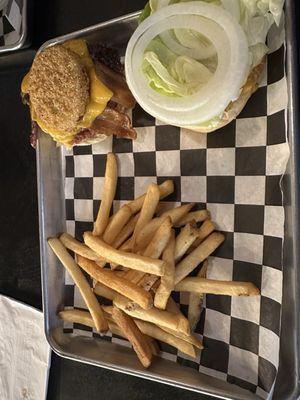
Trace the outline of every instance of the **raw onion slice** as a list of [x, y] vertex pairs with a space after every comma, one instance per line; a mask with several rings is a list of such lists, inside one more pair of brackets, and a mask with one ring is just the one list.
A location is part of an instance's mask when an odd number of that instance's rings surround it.
[[[230, 102], [238, 98], [241, 88], [247, 77], [249, 70], [249, 56], [247, 39], [242, 29], [236, 20], [224, 8], [203, 2], [195, 1], [175, 4], [161, 8], [141, 23], [132, 36], [128, 44], [125, 57], [125, 72], [128, 85], [134, 96], [141, 106], [150, 114], [157, 118], [170, 124], [182, 126], [187, 125], [196, 125], [209, 120], [223, 112]], [[213, 45], [217, 54], [218, 64], [215, 72], [206, 84], [200, 87], [198, 91], [190, 96], [180, 97], [170, 97], [157, 92], [150, 87], [147, 80], [142, 71], [142, 65], [144, 54], [149, 44], [154, 38], [171, 29], [191, 29], [206, 37]]]

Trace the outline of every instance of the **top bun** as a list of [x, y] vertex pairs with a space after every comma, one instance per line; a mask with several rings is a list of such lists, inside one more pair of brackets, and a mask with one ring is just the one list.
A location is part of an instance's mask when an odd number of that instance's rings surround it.
[[184, 128], [202, 133], [209, 133], [217, 130], [225, 126], [235, 119], [240, 113], [243, 109], [251, 96], [258, 88], [260, 79], [266, 63], [266, 57], [264, 57], [261, 62], [257, 66], [253, 68], [248, 77], [246, 82], [242, 88], [240, 95], [238, 99], [230, 103], [215, 124], [212, 124], [208, 126], [188, 126]]
[[84, 67], [81, 62], [79, 56], [70, 50], [60, 45], [54, 45], [39, 53], [34, 60], [29, 76], [28, 89], [31, 104], [36, 117], [42, 121], [46, 126], [54, 128], [61, 131], [72, 132], [76, 128], [77, 122], [83, 117], [89, 98], [89, 79]]

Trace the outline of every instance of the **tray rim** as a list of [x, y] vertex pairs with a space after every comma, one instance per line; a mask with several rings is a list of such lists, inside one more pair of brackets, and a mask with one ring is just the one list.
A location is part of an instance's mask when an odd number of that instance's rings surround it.
[[[291, 149], [289, 162], [294, 173], [290, 175], [291, 179], [290, 186], [294, 189], [291, 193], [291, 203], [292, 207], [291, 214], [293, 221], [291, 228], [293, 241], [293, 264], [290, 272], [287, 268], [283, 268], [283, 282], [286, 278], [292, 281], [294, 285], [292, 289], [293, 293], [294, 301], [292, 305], [287, 303], [290, 299], [288, 294], [283, 290], [283, 301], [282, 306], [280, 348], [279, 361], [283, 352], [282, 346], [283, 332], [285, 328], [284, 319], [285, 316], [284, 309], [288, 309], [293, 308], [292, 319], [296, 329], [293, 330], [292, 337], [297, 354], [294, 360], [293, 370], [294, 376], [294, 385], [286, 399], [298, 399], [300, 396], [300, 345], [299, 341], [300, 327], [300, 275], [297, 268], [300, 258], [300, 241], [299, 243], [300, 227], [299, 211], [297, 207], [300, 203], [300, 141], [298, 133], [300, 128], [299, 107], [298, 74], [297, 56], [299, 56], [296, 44], [297, 39], [296, 30], [296, 6], [293, 0], [286, 0], [285, 5], [286, 19], [285, 17], [286, 40], [286, 65], [288, 96], [288, 114], [287, 118], [290, 148]], [[278, 396], [283, 395], [277, 387], [275, 382], [274, 396]], [[280, 375], [280, 362], [276, 382]], [[283, 283], [283, 289], [285, 288]]]
[[[38, 150], [37, 152], [37, 168], [38, 190], [39, 216], [40, 226], [39, 225], [40, 235], [42, 282], [43, 308], [46, 312], [44, 313], [45, 329], [46, 337], [53, 351], [60, 356], [71, 360], [78, 361], [123, 373], [170, 385], [177, 387], [220, 398], [236, 398], [234, 397], [228, 397], [221, 392], [213, 392], [209, 390], [200, 390], [190, 386], [179, 383], [170, 378], [160, 377], [118, 365], [99, 362], [80, 357], [60, 349], [50, 333], [46, 313], [47, 313], [46, 295], [47, 289], [44, 272], [45, 264], [45, 256], [42, 249], [44, 240], [43, 223], [42, 188], [39, 181], [41, 177], [39, 167]], [[293, 134], [297, 129], [299, 124], [297, 119], [298, 101], [296, 90], [297, 70], [295, 49], [293, 49], [289, 40], [295, 37], [295, 18], [294, 5], [292, 0], [286, 0], [286, 19], [290, 19], [286, 27], [287, 44], [287, 79], [289, 92], [288, 95], [289, 102], [288, 129], [294, 142], [290, 145], [294, 152], [291, 152], [291, 158], [293, 165], [297, 165], [297, 160], [300, 156], [300, 140]], [[38, 53], [45, 48], [70, 39], [91, 33], [100, 28], [106, 27], [112, 24], [129, 20], [134, 19], [140, 14], [140, 11], [136, 11], [86, 28], [51, 39], [46, 42], [39, 48]], [[300, 318], [298, 310], [300, 308], [295, 303], [295, 309], [294, 318], [297, 329], [293, 338], [297, 344], [298, 354], [296, 365], [296, 383], [291, 394], [287, 398], [292, 399], [297, 398], [300, 392], [299, 381], [299, 371], [300, 349], [298, 343], [298, 337], [297, 333], [300, 332]], [[299, 204], [300, 189], [298, 184], [299, 178], [296, 167], [294, 170], [295, 197], [292, 204]], [[294, 240], [293, 247], [294, 260], [300, 260], [300, 246]], [[298, 223], [293, 225], [293, 237], [299, 237], [300, 231], [300, 220], [297, 218]], [[300, 288], [300, 277], [294, 264], [293, 272], [295, 284]], [[249, 398], [258, 398], [250, 392], [246, 391], [245, 395]], [[292, 215], [298, 217], [298, 211]], [[300, 301], [300, 293], [296, 296]]]
[[27, 37], [28, 31], [27, 16], [28, 18], [28, 5], [27, 0], [23, 0], [22, 15], [22, 28], [20, 37], [17, 42], [13, 43], [13, 44], [1, 47], [0, 48], [0, 54], [10, 52], [12, 52], [20, 49], [25, 45]]
[[106, 21], [96, 24], [90, 26], [70, 33], [56, 37], [47, 41], [38, 49], [37, 54], [43, 50], [45, 48], [49, 47], [58, 43], [66, 41], [75, 37], [79, 37], [91, 33], [97, 29], [106, 27], [113, 24], [124, 21], [133, 19], [139, 16], [141, 12], [141, 10], [139, 10], [134, 12], [110, 19]]

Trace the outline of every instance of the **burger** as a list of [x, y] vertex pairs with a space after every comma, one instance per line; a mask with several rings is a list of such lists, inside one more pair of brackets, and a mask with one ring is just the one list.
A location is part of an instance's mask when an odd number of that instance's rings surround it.
[[127, 111], [135, 106], [135, 100], [127, 86], [118, 54], [113, 50], [101, 45], [95, 45], [89, 48], [85, 40], [77, 39], [49, 47], [37, 54], [29, 72], [22, 81], [21, 90], [24, 102], [29, 105], [33, 127], [32, 145], [35, 141], [35, 135], [37, 126], [44, 132], [50, 135], [58, 144], [70, 147], [76, 145], [87, 145], [101, 141], [111, 135], [131, 139], [136, 138], [136, 133], [132, 126]]
[[192, 1], [182, 0], [149, 0], [140, 17], [140, 22], [128, 44], [125, 57], [125, 73], [128, 86], [141, 107], [155, 118], [167, 124], [174, 125], [205, 133], [217, 130], [235, 119], [244, 107], [252, 94], [258, 88], [266, 63], [266, 57], [269, 50], [266, 44], [267, 35], [272, 25], [280, 25], [284, 0], [196, 0]]

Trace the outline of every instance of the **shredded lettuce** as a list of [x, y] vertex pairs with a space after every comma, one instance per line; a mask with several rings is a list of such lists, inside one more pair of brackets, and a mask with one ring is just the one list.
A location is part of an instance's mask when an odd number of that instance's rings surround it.
[[157, 90], [158, 92], [163, 93], [169, 96], [187, 96], [192, 94], [199, 90], [201, 86], [209, 80], [212, 74], [208, 68], [201, 63], [187, 56], [177, 56], [164, 45], [158, 37], [150, 43], [144, 55], [143, 64], [143, 72], [147, 78], [151, 87]]
[[271, 14], [276, 24], [279, 25], [283, 10], [284, 0], [239, 0], [242, 5], [245, 9], [250, 18], [260, 15], [265, 16], [269, 13]]
[[266, 45], [266, 39], [269, 31], [274, 22], [278, 25], [280, 21], [283, 10], [283, 6], [284, 0], [239, 0], [240, 4], [240, 24], [246, 34], [248, 41], [250, 54], [252, 58], [252, 68], [259, 64], [261, 60], [268, 52], [268, 48]]
[[[192, 58], [194, 53], [189, 52], [184, 55], [180, 54], [174, 47], [172, 52], [160, 37], [156, 37], [149, 45], [144, 55], [143, 66], [143, 73], [147, 78], [150, 86], [155, 90], [168, 96], [188, 96], [199, 90], [212, 76], [217, 64], [217, 56], [211, 56], [202, 60]], [[284, 0], [199, 0], [222, 7], [232, 14], [242, 27], [248, 40], [251, 68], [257, 66], [268, 52], [268, 48], [266, 45], [266, 38], [270, 28], [274, 22], [278, 25], [282, 16]], [[186, 29], [175, 29], [170, 31], [170, 37], [180, 45], [188, 49], [206, 48], [212, 44], [209, 41], [198, 33], [194, 31]], [[190, 0], [150, 0], [141, 15], [140, 21], [142, 21], [160, 8], [176, 3], [184, 2]], [[208, 121], [208, 124], [214, 123], [217, 121]]]
[[144, 8], [142, 12], [139, 17], [139, 25], [142, 22], [151, 15], [152, 10], [151, 9], [149, 2], [148, 2]]
[[204, 84], [211, 78], [212, 74], [203, 64], [189, 57], [185, 56], [181, 56], [176, 58], [174, 65], [172, 66], [171, 73], [174, 78], [179, 82], [185, 85], [193, 86], [199, 89], [200, 85]]
[[282, 16], [283, 12], [284, 0], [269, 0], [269, 9], [274, 18], [276, 25], [279, 26]]
[[160, 77], [150, 63], [146, 60], [144, 60], [143, 63], [142, 67], [144, 75], [147, 77], [149, 84], [150, 87], [154, 90], [161, 94], [168, 96], [177, 97], [173, 89], [169, 87], [168, 82], [167, 82], [160, 78]]
[[[248, 18], [252, 18], [257, 16], [261, 16], [266, 17], [269, 13], [272, 17], [274, 22], [279, 25], [280, 21], [283, 11], [284, 0], [198, 0], [204, 2], [221, 6], [226, 9], [234, 16], [238, 19], [243, 15]], [[150, 0], [146, 5], [142, 14], [143, 16], [142, 20], [148, 17], [152, 13], [159, 9], [168, 5], [181, 2], [189, 1], [191, 0]]]
[[161, 62], [167, 69], [169, 65], [170, 65], [174, 63], [177, 57], [173, 52], [169, 50], [167, 46], [163, 43], [159, 36], [155, 38], [155, 39], [151, 41], [146, 50], [146, 52], [153, 52], [157, 55]]

